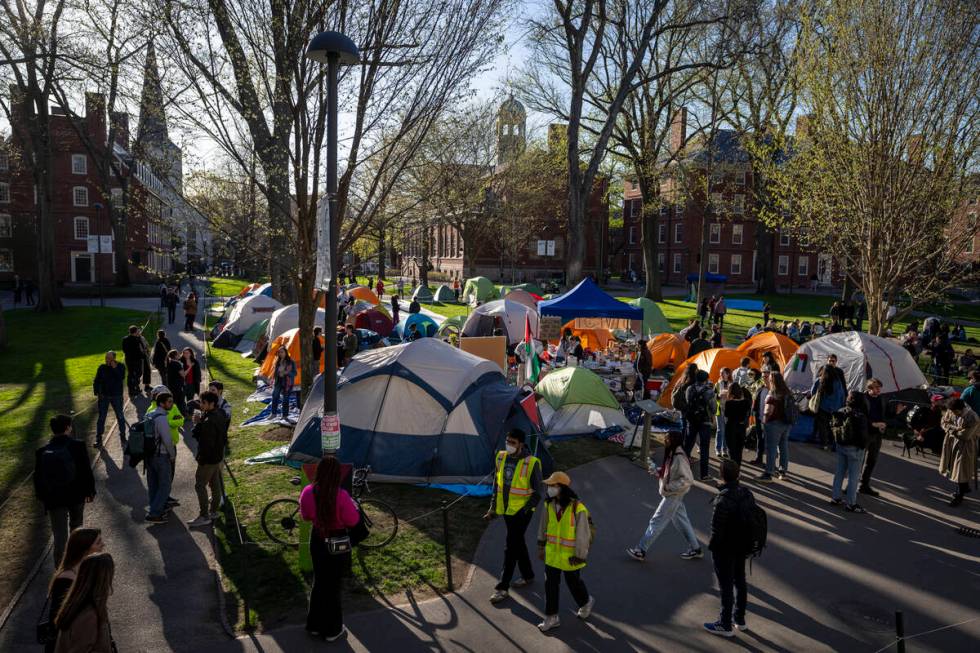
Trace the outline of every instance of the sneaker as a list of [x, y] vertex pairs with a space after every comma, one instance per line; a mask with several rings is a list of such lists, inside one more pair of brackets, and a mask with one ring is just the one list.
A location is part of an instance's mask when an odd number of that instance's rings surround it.
[[172, 497], [168, 497], [168, 499], [166, 503], [167, 507], [178, 507], [180, 506], [180, 502], [176, 499]]
[[155, 515], [147, 515], [145, 519], [147, 523], [155, 524], [159, 524], [166, 523], [166, 515], [153, 516]]
[[859, 492], [867, 495], [873, 497], [879, 497], [881, 494], [869, 486], [859, 486]]
[[748, 632], [749, 628], [747, 624], [743, 619], [742, 623], [736, 620], [733, 623], [735, 630], [743, 632]]
[[201, 515], [193, 520], [187, 522], [188, 527], [196, 527], [205, 526], [211, 524], [212, 520], [209, 515]]
[[636, 548], [628, 548], [626, 551], [629, 556], [634, 559], [640, 561], [645, 561], [646, 553], [642, 549]]
[[789, 472], [783, 471], [777, 471], [776, 473], [775, 471], [775, 476], [780, 480], [784, 480]]
[[584, 620], [588, 618], [591, 614], [594, 607], [595, 601], [594, 597], [590, 595], [588, 600], [585, 605], [580, 607], [577, 611], [577, 617]]
[[732, 626], [725, 626], [719, 621], [712, 623], [704, 623], [703, 628], [710, 633], [725, 637], [733, 637], [735, 633]]
[[844, 503], [842, 498], [832, 498], [829, 503], [836, 506], [840, 506]]
[[690, 549], [680, 555], [681, 558], [687, 560], [700, 559], [704, 557], [703, 551], [700, 547], [696, 549]]
[[949, 507], [954, 507], [958, 506], [962, 503], [964, 498], [963, 495], [957, 495], [952, 496], [954, 497], [948, 502]]
[[491, 596], [489, 600], [493, 604], [499, 603], [503, 601], [509, 597], [509, 594], [507, 590], [496, 590]]
[[332, 642], [337, 640], [345, 636], [347, 632], [346, 626], [342, 626], [340, 632], [335, 635], [331, 636], [325, 637], [325, 641]]
[[757, 478], [758, 481], [765, 482], [769, 482], [773, 480], [773, 476], [767, 473], [763, 473], [758, 477]]
[[97, 449], [102, 449], [103, 447], [103, 442], [100, 440], [98, 440], [94, 442], [92, 446]]
[[851, 505], [845, 505], [845, 510], [849, 512], [860, 514], [865, 514], [868, 512], [864, 508], [859, 505], [855, 503]]
[[560, 626], [560, 620], [558, 615], [549, 615], [551, 616], [546, 616], [544, 620], [537, 626], [541, 632], [547, 632], [551, 630]]
[[520, 578], [515, 580], [511, 583], [511, 587], [517, 588], [521, 588], [525, 587], [529, 585], [533, 582], [534, 578], [532, 577], [529, 579]]

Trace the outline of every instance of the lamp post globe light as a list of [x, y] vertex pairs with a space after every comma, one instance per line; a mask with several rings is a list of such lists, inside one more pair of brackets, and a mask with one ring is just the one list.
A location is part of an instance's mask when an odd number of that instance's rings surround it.
[[337, 215], [338, 101], [337, 77], [339, 65], [357, 65], [360, 61], [358, 48], [350, 38], [340, 32], [326, 31], [316, 35], [309, 44], [306, 53], [307, 58], [327, 65], [328, 96], [326, 178], [328, 210], [328, 244], [320, 243], [319, 247], [329, 247], [329, 278], [326, 289], [325, 311], [326, 315], [323, 391], [323, 416], [321, 420], [321, 442], [324, 453], [334, 453], [340, 446], [340, 425], [337, 410], [337, 342], [336, 320], [338, 312], [337, 299], [337, 256], [336, 245], [339, 233], [339, 219]]

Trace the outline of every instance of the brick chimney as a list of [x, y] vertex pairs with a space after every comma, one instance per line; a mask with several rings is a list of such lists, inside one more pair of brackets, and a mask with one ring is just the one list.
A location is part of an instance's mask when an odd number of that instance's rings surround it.
[[686, 107], [680, 107], [674, 114], [671, 124], [670, 131], [670, 146], [671, 152], [677, 152], [681, 150], [685, 147], [687, 140], [687, 121], [688, 113]]
[[98, 93], [88, 92], [85, 95], [85, 107], [86, 111], [85, 118], [86, 125], [89, 136], [99, 145], [105, 144], [107, 139], [106, 120], [105, 97]]
[[125, 112], [112, 112], [110, 116], [110, 128], [114, 133], [114, 137], [115, 143], [127, 150], [129, 149], [129, 141], [130, 137], [129, 126], [129, 115]]

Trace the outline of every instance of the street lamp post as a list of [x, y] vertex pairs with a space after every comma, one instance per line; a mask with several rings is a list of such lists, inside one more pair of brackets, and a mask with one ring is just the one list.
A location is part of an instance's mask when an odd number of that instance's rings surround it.
[[338, 102], [338, 69], [340, 65], [354, 65], [359, 63], [359, 52], [353, 41], [341, 32], [325, 31], [316, 35], [307, 47], [306, 58], [327, 64], [328, 98], [327, 129], [326, 188], [328, 205], [329, 237], [329, 279], [327, 284], [325, 310], [326, 317], [325, 340], [323, 415], [321, 422], [321, 440], [325, 453], [339, 447], [340, 426], [337, 411], [337, 341], [336, 320], [338, 312], [337, 297], [336, 259], [340, 220], [337, 214]]

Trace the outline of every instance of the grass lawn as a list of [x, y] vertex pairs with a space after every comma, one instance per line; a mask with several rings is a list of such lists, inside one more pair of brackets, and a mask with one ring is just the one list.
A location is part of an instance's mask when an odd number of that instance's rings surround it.
[[218, 297], [225, 297], [236, 296], [241, 291], [243, 287], [256, 281], [246, 279], [230, 277], [211, 277], [209, 281], [211, 285], [211, 294]]
[[0, 459], [0, 548], [5, 551], [0, 567], [0, 603], [5, 604], [22, 580], [47, 537], [46, 527], [42, 524], [43, 514], [33, 495], [33, 483], [25, 481], [33, 470], [35, 449], [43, 444], [49, 436], [48, 419], [59, 413], [75, 414], [75, 432], [85, 437], [94, 426], [96, 403], [91, 388], [96, 369], [109, 349], [119, 350], [129, 324], [142, 324], [151, 317], [150, 333], [156, 328], [157, 315], [115, 308], [71, 307], [57, 314], [42, 314], [27, 310], [8, 311], [5, 315], [9, 339], [9, 347], [0, 354], [0, 448], [4, 454]]

